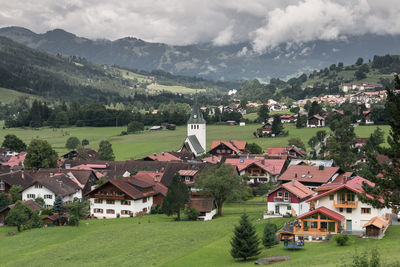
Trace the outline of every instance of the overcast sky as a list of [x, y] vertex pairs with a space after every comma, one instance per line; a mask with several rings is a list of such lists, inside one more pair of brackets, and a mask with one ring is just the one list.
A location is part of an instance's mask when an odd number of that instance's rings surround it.
[[0, 0], [0, 27], [9, 26], [22, 26], [40, 33], [56, 28], [62, 28], [79, 36], [91, 38], [104, 38], [112, 40], [128, 36], [137, 37], [147, 41], [181, 45], [205, 42], [213, 42], [216, 46], [247, 41], [251, 42], [255, 50], [260, 51], [285, 43], [298, 43], [320, 39], [325, 40], [344, 38], [348, 36], [368, 33], [387, 34], [400, 34], [400, 3], [396, 0], [234, 0], [113, 0], [37, 0], [33, 1], [17, 0]]

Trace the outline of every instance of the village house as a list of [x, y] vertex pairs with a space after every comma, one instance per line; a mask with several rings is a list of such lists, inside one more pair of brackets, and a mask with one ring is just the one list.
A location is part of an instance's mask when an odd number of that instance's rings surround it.
[[307, 127], [312, 128], [316, 128], [325, 127], [325, 118], [321, 116], [317, 115], [312, 115], [314, 116], [309, 117], [307, 121]]
[[163, 152], [161, 153], [157, 153], [159, 154], [154, 153], [153, 155], [148, 156], [144, 158], [143, 159], [143, 160], [148, 161], [182, 161], [181, 159], [168, 152]]
[[293, 123], [295, 119], [293, 115], [287, 114], [282, 114], [281, 116], [280, 114], [281, 122], [284, 123]]
[[268, 214], [281, 215], [289, 214], [294, 216], [298, 216], [309, 211], [310, 206], [306, 200], [313, 196], [315, 192], [297, 181], [293, 181], [285, 183], [279, 186], [275, 189], [268, 193], [268, 197], [267, 202], [268, 212], [265, 217], [268, 217]]
[[86, 194], [90, 201], [90, 215], [97, 218], [112, 218], [136, 216], [143, 214], [149, 214], [154, 202], [154, 197], [157, 195], [162, 193], [157, 191], [154, 185], [142, 179], [138, 179], [133, 177], [127, 177], [123, 178], [109, 180]]
[[331, 182], [340, 177], [340, 175], [344, 173], [339, 167], [326, 167], [322, 165], [320, 166], [291, 165], [293, 166], [288, 167], [286, 171], [278, 178], [278, 181], [283, 182], [283, 183], [295, 180], [310, 188], [310, 189], [314, 189], [326, 183]]
[[363, 111], [363, 115], [365, 122], [366, 125], [370, 125], [375, 123], [374, 122], [371, 118], [372, 116], [371, 110], [365, 110], [367, 111]]
[[247, 142], [245, 141], [227, 140], [229, 141], [213, 141], [211, 145], [211, 150], [210, 148], [209, 154], [219, 156], [227, 156], [238, 155], [245, 152], [246, 150], [246, 146]]
[[[16, 204], [11, 204], [1, 210], [0, 211], [0, 225], [5, 225], [5, 219], [7, 216], [9, 212], [15, 205]], [[23, 202], [33, 211], [38, 210], [42, 210], [42, 207], [32, 199], [30, 199]]]
[[48, 176], [42, 176], [34, 177], [34, 180], [27, 186], [22, 189], [22, 200], [26, 200], [39, 198], [43, 198], [45, 203], [44, 207], [49, 207], [53, 205], [55, 200], [56, 196], [61, 196], [64, 203], [71, 203], [75, 200], [79, 200], [82, 199], [82, 190], [85, 186], [80, 183], [75, 177], [62, 173], [55, 173]]
[[215, 216], [217, 211], [215, 202], [213, 198], [204, 196], [201, 193], [197, 192], [191, 192], [191, 198], [190, 196], [188, 207], [190, 208], [194, 208], [200, 212], [198, 219], [199, 220], [205, 221], [212, 220], [214, 216]]
[[[343, 232], [350, 234], [365, 234], [365, 228], [375, 223], [377, 216], [383, 221], [387, 222], [386, 225], [380, 225], [381, 228], [387, 226], [388, 221], [387, 216], [391, 214], [391, 210], [386, 208], [380, 209], [375, 208], [368, 204], [363, 202], [359, 199], [357, 194], [363, 194], [362, 184], [366, 183], [374, 187], [373, 183], [361, 177], [357, 176], [351, 179], [346, 179], [341, 183], [328, 183], [316, 189], [317, 195], [307, 200], [310, 204], [310, 211], [298, 217], [299, 225], [295, 230], [294, 234], [308, 237], [310, 239], [318, 235], [323, 240], [328, 233], [334, 234]], [[373, 198], [369, 194], [365, 197]]]
[[236, 167], [240, 175], [248, 175], [250, 179], [248, 182], [251, 183], [259, 183], [276, 182], [278, 177], [282, 172], [284, 168], [286, 161], [281, 159], [272, 159], [242, 158], [227, 158], [225, 161], [226, 164], [230, 164]]
[[19, 186], [24, 187], [29, 185], [33, 181], [33, 177], [30, 174], [30, 172], [24, 171], [15, 171], [17, 172], [13, 172], [5, 173], [0, 175], [0, 193], [5, 192], [3, 193], [8, 193], [12, 186]]

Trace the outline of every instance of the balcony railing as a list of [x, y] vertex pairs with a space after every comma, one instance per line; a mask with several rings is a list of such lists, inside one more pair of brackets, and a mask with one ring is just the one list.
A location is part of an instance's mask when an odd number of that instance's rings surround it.
[[336, 200], [338, 201], [334, 201], [334, 207], [337, 208], [357, 208], [358, 204], [358, 201], [354, 201], [340, 200]]
[[110, 194], [95, 194], [94, 196], [95, 198], [104, 199], [122, 200], [126, 199], [124, 195]]
[[279, 197], [274, 197], [274, 202], [280, 202], [287, 203], [291, 203], [291, 200], [289, 196], [289, 198]]
[[[304, 227], [302, 230], [301, 227], [294, 227], [294, 234], [311, 235], [327, 235], [329, 232], [327, 228], [319, 228], [321, 229], [315, 228], [308, 228]], [[330, 233], [334, 233], [334, 230], [333, 232]]]

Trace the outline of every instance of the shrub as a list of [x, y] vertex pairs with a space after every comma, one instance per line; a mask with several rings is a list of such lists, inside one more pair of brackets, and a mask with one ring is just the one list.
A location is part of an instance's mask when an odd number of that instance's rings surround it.
[[129, 134], [125, 131], [121, 131], [121, 134], [119, 135], [123, 136]]
[[68, 220], [68, 225], [71, 226], [79, 226], [79, 219], [75, 216], [73, 215], [69, 217]]
[[116, 216], [118, 218], [120, 218], [120, 214], [118, 212]]
[[133, 121], [129, 123], [127, 127], [127, 132], [130, 133], [136, 133], [144, 130], [144, 124], [141, 122], [135, 121]]
[[70, 137], [69, 139], [68, 137], [65, 147], [72, 150], [72, 149], [76, 149], [80, 143], [80, 140], [76, 137]]
[[348, 235], [342, 234], [338, 235], [335, 236], [335, 240], [337, 244], [337, 245], [342, 246], [343, 246], [347, 243], [349, 239]]
[[151, 214], [162, 214], [163, 212], [162, 213], [162, 208], [160, 204], [158, 204], [156, 205], [151, 207]]
[[50, 209], [52, 208], [44, 208], [41, 213], [41, 215], [49, 216], [53, 214], [52, 210]]
[[262, 245], [263, 243], [264, 247], [269, 248], [277, 244], [276, 231], [277, 233], [277, 226], [274, 224], [269, 222], [265, 225], [264, 230], [264, 232], [262, 240]]
[[83, 139], [81, 143], [82, 146], [86, 146], [89, 145], [89, 140], [85, 139]]
[[186, 216], [187, 214], [188, 220], [192, 220], [193, 221], [197, 220], [200, 214], [200, 213], [197, 209], [193, 208], [187, 208], [185, 211]]

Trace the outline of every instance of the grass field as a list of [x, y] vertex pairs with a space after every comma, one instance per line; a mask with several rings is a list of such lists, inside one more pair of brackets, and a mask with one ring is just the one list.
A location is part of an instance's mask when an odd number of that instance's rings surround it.
[[[99, 128], [89, 127], [75, 127], [59, 129], [43, 128], [37, 130], [33, 130], [29, 128], [23, 129], [3, 129], [0, 122], [0, 143], [6, 134], [15, 134], [27, 143], [34, 138], [46, 139], [60, 155], [66, 152], [65, 144], [67, 139], [72, 136], [76, 136], [81, 140], [84, 138], [88, 139], [90, 143], [88, 147], [98, 150], [98, 145], [101, 140], [108, 140], [112, 143], [115, 155], [117, 160], [137, 159], [155, 153], [177, 150], [182, 144], [186, 136], [186, 126], [178, 126], [175, 131], [169, 131], [165, 130], [153, 132], [146, 131], [142, 133], [132, 135], [120, 136], [121, 131], [126, 130], [126, 127], [103, 127]], [[309, 139], [320, 129], [310, 128], [297, 129], [294, 125], [286, 125], [284, 129], [289, 131], [289, 136], [285, 137], [271, 138], [254, 138], [253, 133], [259, 125], [255, 124], [249, 124], [243, 127], [238, 126], [210, 125], [207, 126], [207, 146], [210, 147], [212, 140], [227, 140], [231, 139], [257, 143], [265, 150], [267, 146], [282, 146], [287, 145], [288, 138], [297, 137], [301, 138], [306, 145]], [[368, 137], [375, 130], [376, 126], [360, 126], [355, 129], [356, 134], [361, 137]], [[387, 134], [389, 126], [380, 126]], [[328, 127], [322, 129], [329, 131]]]
[[[260, 237], [266, 221], [260, 219], [266, 206], [252, 204], [250, 202], [246, 204], [229, 204], [224, 207], [224, 216], [207, 222], [174, 222], [172, 218], [161, 215], [148, 215], [138, 218], [81, 221], [80, 227], [62, 227], [34, 229], [20, 233], [14, 236], [6, 236], [7, 231], [15, 231], [15, 227], [0, 227], [0, 266], [151, 266], [254, 266], [254, 260], [243, 262], [234, 260], [229, 253], [233, 227], [237, 224], [241, 214], [246, 211], [256, 228]], [[333, 241], [324, 243], [306, 243], [304, 249], [295, 251], [286, 249], [280, 244], [270, 249], [263, 249], [259, 257], [265, 257], [279, 255], [291, 255], [291, 261], [274, 264], [274, 266], [337, 266], [344, 261], [349, 263], [355, 250], [360, 252], [373, 247], [378, 247], [383, 257], [392, 260], [400, 260], [398, 241], [400, 237], [400, 226], [392, 226], [387, 230], [385, 238], [381, 240], [365, 239], [351, 237], [349, 243], [343, 247], [338, 247]], [[280, 227], [289, 219], [279, 218], [270, 220]]]
[[15, 100], [20, 97], [23, 97], [36, 98], [32, 95], [28, 94], [0, 87], [0, 102], [2, 103], [9, 104], [13, 102]]
[[196, 93], [196, 92], [200, 93], [202, 92], [206, 92], [206, 89], [195, 89], [182, 86], [168, 86], [159, 84], [155, 85], [156, 84], [151, 84], [147, 86], [148, 89], [164, 91], [168, 91], [173, 93], [192, 94]]

